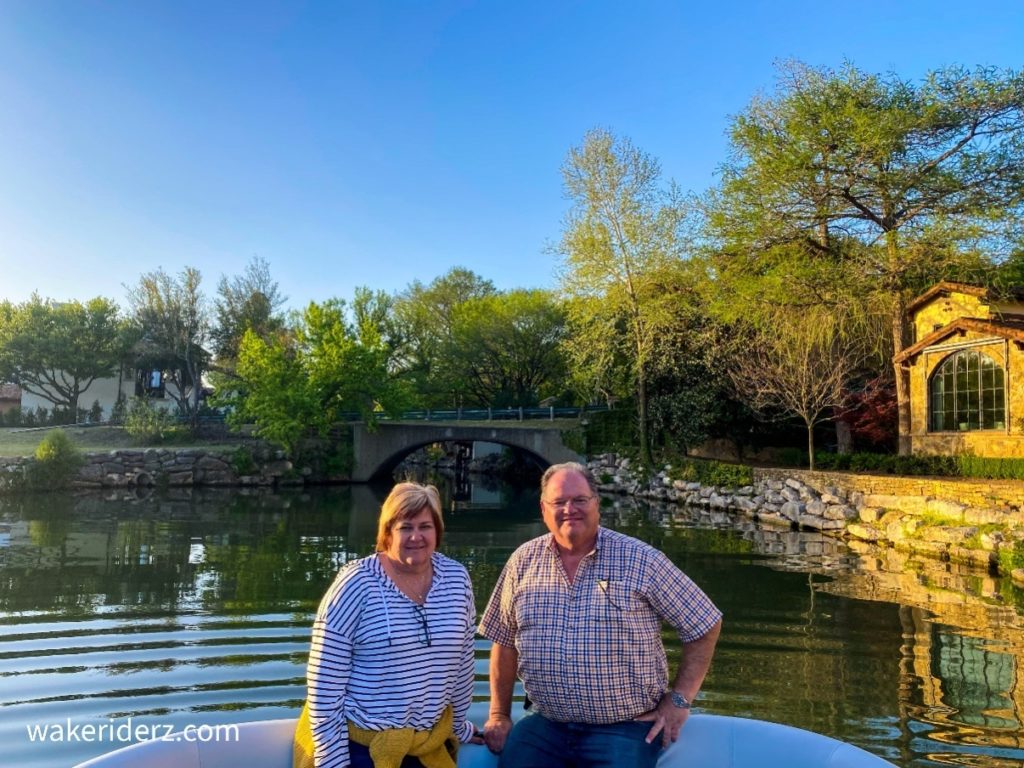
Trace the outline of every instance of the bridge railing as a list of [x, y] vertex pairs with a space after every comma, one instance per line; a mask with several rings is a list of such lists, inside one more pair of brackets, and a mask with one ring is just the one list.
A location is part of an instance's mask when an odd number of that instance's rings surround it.
[[[380, 421], [511, 421], [575, 419], [583, 418], [589, 413], [609, 410], [607, 406], [597, 406], [589, 405], [581, 407], [541, 407], [430, 409], [406, 411], [395, 417], [391, 417], [385, 414], [377, 414]], [[343, 418], [350, 421], [359, 421], [362, 417], [357, 413], [353, 412], [344, 414]]]

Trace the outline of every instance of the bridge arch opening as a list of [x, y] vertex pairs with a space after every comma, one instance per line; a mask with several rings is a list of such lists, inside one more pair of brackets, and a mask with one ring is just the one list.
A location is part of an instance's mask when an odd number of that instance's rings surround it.
[[411, 442], [400, 450], [391, 454], [384, 459], [370, 475], [370, 482], [389, 480], [398, 466], [410, 456], [424, 448], [435, 445], [477, 445], [494, 444], [511, 451], [516, 455], [535, 467], [541, 474], [551, 463], [538, 453], [510, 442], [506, 442], [499, 439], [477, 440], [453, 437], [448, 439], [440, 440], [434, 439]]
[[351, 478], [353, 482], [366, 482], [392, 471], [399, 461], [413, 451], [426, 445], [441, 443], [493, 443], [532, 456], [531, 461], [543, 468], [560, 461], [579, 460], [579, 454], [564, 444], [562, 426], [543, 423], [530, 426], [455, 424], [412, 422], [381, 422], [372, 430], [361, 424], [353, 425], [354, 465]]

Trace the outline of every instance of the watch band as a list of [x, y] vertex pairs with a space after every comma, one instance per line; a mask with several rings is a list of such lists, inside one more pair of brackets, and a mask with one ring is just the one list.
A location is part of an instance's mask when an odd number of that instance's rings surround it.
[[682, 694], [670, 688], [669, 694], [673, 705], [678, 708], [683, 709], [691, 709], [691, 702]]

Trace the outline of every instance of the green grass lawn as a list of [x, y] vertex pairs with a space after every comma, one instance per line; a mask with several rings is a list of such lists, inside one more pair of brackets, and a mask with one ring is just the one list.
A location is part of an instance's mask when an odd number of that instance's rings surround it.
[[[237, 443], [229, 440], [211, 440], [175, 436], [162, 444], [140, 445], [120, 427], [78, 427], [70, 426], [61, 428], [67, 433], [77, 447], [87, 453], [103, 452], [121, 449], [139, 449], [148, 447], [167, 448], [201, 447], [208, 450], [229, 450], [237, 447]], [[33, 455], [39, 443], [52, 428], [0, 428], [0, 456], [4, 457]]]

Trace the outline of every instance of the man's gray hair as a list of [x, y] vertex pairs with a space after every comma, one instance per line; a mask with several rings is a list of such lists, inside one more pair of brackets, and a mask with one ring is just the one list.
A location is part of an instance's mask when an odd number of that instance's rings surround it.
[[542, 476], [540, 484], [541, 497], [543, 497], [548, 483], [553, 475], [558, 472], [563, 471], [575, 472], [582, 476], [586, 481], [591, 491], [594, 495], [598, 495], [598, 491], [597, 482], [591, 471], [584, 465], [578, 462], [567, 462], [550, 465]]

